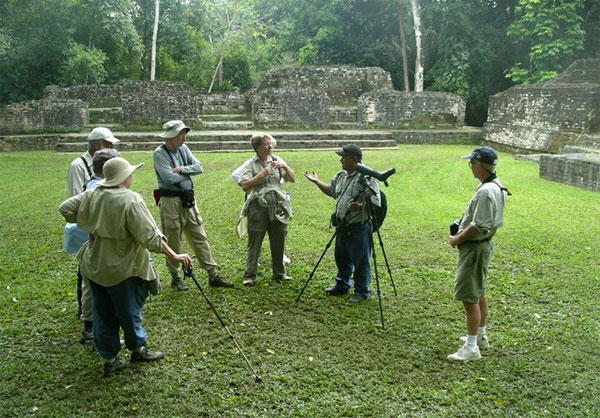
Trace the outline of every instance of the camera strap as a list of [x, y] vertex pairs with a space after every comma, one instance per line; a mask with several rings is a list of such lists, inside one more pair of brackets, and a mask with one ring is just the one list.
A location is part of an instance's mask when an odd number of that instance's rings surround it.
[[496, 173], [490, 173], [488, 177], [481, 183], [483, 184], [488, 183], [492, 183], [496, 185], [500, 188], [501, 191], [505, 191], [507, 194], [507, 196], [511, 196], [512, 195], [510, 191], [506, 188], [495, 182], [493, 180], [497, 178], [497, 177]]

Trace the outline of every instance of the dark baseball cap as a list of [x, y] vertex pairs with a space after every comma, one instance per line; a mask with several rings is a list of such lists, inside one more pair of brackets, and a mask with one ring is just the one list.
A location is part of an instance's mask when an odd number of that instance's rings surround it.
[[461, 156], [461, 158], [466, 159], [476, 159], [480, 161], [485, 164], [496, 165], [498, 160], [498, 157], [496, 153], [493, 148], [486, 146], [482, 146], [484, 147], [479, 147], [473, 150], [470, 154]]
[[362, 158], [362, 152], [359, 146], [355, 144], [350, 144], [343, 146], [340, 150], [334, 151], [340, 156], [352, 156], [360, 158]]

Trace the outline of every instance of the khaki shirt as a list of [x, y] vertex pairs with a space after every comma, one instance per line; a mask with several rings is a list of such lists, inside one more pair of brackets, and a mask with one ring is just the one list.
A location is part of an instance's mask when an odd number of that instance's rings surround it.
[[72, 161], [67, 173], [67, 183], [70, 195], [70, 196], [74, 196], [84, 191], [84, 187], [91, 178], [89, 172], [93, 174], [92, 157], [88, 151], [82, 156], [85, 161], [85, 165], [80, 156]]
[[86, 249], [82, 256], [80, 268], [83, 276], [105, 287], [113, 286], [131, 277], [139, 277], [145, 280], [153, 280], [149, 265], [149, 254], [146, 249], [155, 252], [160, 252], [162, 239], [164, 238], [140, 195], [121, 186], [107, 188], [102, 186], [67, 199], [60, 205], [59, 210], [68, 222], [76, 222], [80, 228], [92, 234], [94, 238], [93, 246]]
[[467, 205], [464, 212], [459, 228], [459, 233], [466, 229], [471, 225], [477, 228], [480, 234], [472, 240], [482, 240], [493, 236], [496, 232], [503, 224], [503, 215], [506, 197], [506, 192], [502, 191], [500, 187], [503, 187], [498, 179], [494, 179], [493, 181], [481, 184], [477, 187], [474, 195]]
[[[339, 171], [331, 181], [329, 187], [331, 196], [336, 199], [336, 208], [335, 213], [339, 221], [345, 218], [347, 224], [361, 223], [368, 220], [368, 215], [365, 194], [371, 194], [371, 203], [379, 207], [381, 205], [380, 201], [379, 184], [377, 180], [371, 177], [365, 177], [354, 171], [351, 175], [344, 171]], [[362, 210], [349, 213], [348, 206], [352, 200], [362, 204]], [[363, 177], [364, 181], [360, 178]]]

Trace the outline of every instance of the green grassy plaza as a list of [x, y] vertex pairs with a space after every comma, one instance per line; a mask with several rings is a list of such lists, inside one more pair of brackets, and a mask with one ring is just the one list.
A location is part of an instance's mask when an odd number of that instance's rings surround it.
[[[235, 224], [244, 196], [228, 175], [252, 153], [196, 154], [206, 173], [195, 178], [197, 199], [213, 251], [223, 276], [235, 282], [234, 290], [209, 288], [203, 271], [195, 269], [201, 284], [264, 381], [256, 384], [229, 337], [195, 287], [186, 292], [171, 291], [163, 255], [153, 255], [165, 288], [162, 294], [147, 301], [144, 312], [149, 347], [165, 351], [166, 359], [154, 364], [132, 364], [111, 378], [103, 379], [101, 356], [78, 343], [82, 325], [76, 317], [76, 261], [61, 250], [64, 221], [56, 209], [67, 196], [66, 169], [77, 155], [48, 152], [0, 153], [0, 416], [110, 417], [123, 416], [304, 416], [394, 417], [399, 416], [600, 416], [600, 314], [598, 310], [600, 287], [598, 211], [600, 194], [539, 179], [537, 165], [501, 152], [497, 174], [512, 193], [505, 211], [505, 224], [494, 240], [497, 246], [488, 281], [490, 350], [482, 352], [482, 360], [463, 365], [450, 363], [445, 357], [460, 347], [459, 337], [465, 333], [464, 309], [451, 299], [457, 251], [447, 244], [447, 224], [459, 217], [478, 183], [460, 156], [472, 150], [472, 145], [418, 146], [400, 145], [397, 150], [365, 151], [364, 164], [380, 170], [397, 168], [386, 190], [390, 209], [381, 232], [398, 292], [395, 298], [377, 245], [386, 329], [381, 329], [374, 281], [370, 300], [350, 306], [344, 297], [327, 297], [322, 290], [331, 283], [336, 271], [331, 248], [298, 305], [293, 302], [333, 232], [327, 225], [335, 203], [301, 175], [305, 170], [315, 171], [327, 182], [340, 168], [339, 157], [332, 152], [277, 152], [296, 172], [297, 182], [288, 186], [295, 212], [289, 232], [286, 253], [292, 260], [288, 273], [295, 279], [290, 283], [271, 283], [268, 244], [265, 239], [258, 282], [253, 288], [242, 288], [246, 241], [235, 236]], [[123, 153], [131, 163], [146, 162], [134, 175], [132, 190], [140, 192], [157, 221], [160, 217], [152, 199], [155, 182], [151, 153]]]

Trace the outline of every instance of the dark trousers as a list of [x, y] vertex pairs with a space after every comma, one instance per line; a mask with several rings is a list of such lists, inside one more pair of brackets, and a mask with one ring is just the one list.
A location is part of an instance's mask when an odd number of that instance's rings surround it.
[[370, 255], [370, 223], [366, 222], [361, 224], [353, 224], [343, 231], [338, 231], [336, 235], [335, 254], [335, 259], [338, 270], [336, 281], [336, 285], [345, 288], [351, 288], [351, 278], [354, 271], [354, 291], [356, 294], [369, 297], [370, 293], [369, 287], [371, 282], [369, 257]]
[[98, 352], [106, 361], [115, 357], [121, 349], [119, 334], [119, 328], [123, 329], [126, 347], [132, 351], [141, 347], [145, 344], [147, 337], [146, 333], [142, 326], [142, 319], [141, 312], [148, 293], [148, 282], [137, 277], [131, 277], [114, 286], [108, 287], [102, 286], [90, 280], [93, 298], [94, 343]]

